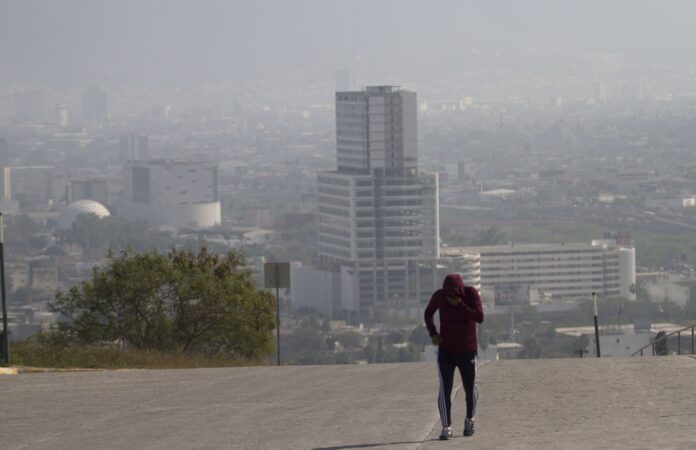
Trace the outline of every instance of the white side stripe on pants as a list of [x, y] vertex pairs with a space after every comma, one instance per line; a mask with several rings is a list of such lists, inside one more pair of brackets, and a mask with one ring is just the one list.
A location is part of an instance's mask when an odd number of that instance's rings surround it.
[[443, 428], [449, 426], [447, 422], [448, 418], [447, 417], [447, 412], [445, 398], [445, 393], [444, 384], [439, 363], [438, 361], [438, 372], [440, 384], [439, 401], [439, 407], [441, 419], [442, 424]]
[[473, 359], [474, 369], [474, 378], [475, 380], [473, 389], [474, 391], [472, 396], [473, 400], [472, 417], [474, 417], [476, 413], [477, 404], [479, 399], [478, 384], [478, 376], [477, 372], [478, 364], [478, 355]]

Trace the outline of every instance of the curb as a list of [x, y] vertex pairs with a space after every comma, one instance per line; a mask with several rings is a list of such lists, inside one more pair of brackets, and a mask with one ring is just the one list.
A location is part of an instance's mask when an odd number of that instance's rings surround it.
[[17, 375], [19, 372], [17, 368], [13, 367], [0, 367], [0, 375]]
[[132, 369], [128, 368], [118, 369], [96, 368], [50, 368], [28, 367], [23, 367], [19, 366], [21, 367], [14, 368], [17, 373], [24, 374], [55, 373], [68, 373], [91, 372], [108, 372], [127, 371], [148, 370], [146, 369]]

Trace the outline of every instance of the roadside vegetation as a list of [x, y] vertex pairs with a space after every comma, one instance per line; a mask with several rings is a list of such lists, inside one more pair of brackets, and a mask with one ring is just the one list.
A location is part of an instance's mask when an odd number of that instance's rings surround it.
[[283, 364], [336, 364], [409, 362], [420, 361], [424, 344], [430, 343], [430, 339], [423, 326], [407, 325], [360, 329], [348, 326], [340, 321], [329, 321], [316, 308], [297, 308], [291, 319], [293, 331], [281, 339], [281, 352]]
[[209, 355], [178, 352], [164, 352], [152, 350], [124, 350], [118, 346], [77, 344], [67, 345], [48, 341], [42, 336], [22, 342], [11, 344], [12, 366], [40, 368], [63, 369], [164, 369], [214, 367], [229, 367], [261, 364], [263, 360], [244, 360], [231, 358], [224, 355]]
[[221, 256], [203, 248], [198, 251], [174, 249], [165, 254], [154, 251], [138, 253], [131, 249], [109, 254], [105, 265], [94, 267], [91, 278], [76, 285], [66, 292], [58, 292], [49, 308], [60, 315], [58, 326], [25, 342], [12, 345], [12, 364], [45, 367], [69, 367], [110, 368], [143, 367], [154, 368], [244, 365], [258, 363], [275, 351], [272, 333], [275, 327], [275, 298], [267, 292], [255, 290], [252, 275], [241, 254], [233, 251]]

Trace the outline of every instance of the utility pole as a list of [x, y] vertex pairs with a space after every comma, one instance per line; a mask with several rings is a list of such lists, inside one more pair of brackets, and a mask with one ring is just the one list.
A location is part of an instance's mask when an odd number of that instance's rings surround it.
[[3, 322], [3, 330], [2, 334], [3, 340], [3, 353], [4, 365], [10, 366], [9, 336], [8, 319], [6, 296], [5, 267], [4, 262], [4, 235], [2, 214], [0, 211], [0, 281], [1, 285], [0, 292], [2, 306]]

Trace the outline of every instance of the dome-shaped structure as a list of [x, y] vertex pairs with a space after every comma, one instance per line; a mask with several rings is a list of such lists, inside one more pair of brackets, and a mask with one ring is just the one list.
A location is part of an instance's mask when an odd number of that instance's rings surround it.
[[66, 230], [71, 229], [73, 224], [78, 216], [82, 214], [93, 214], [100, 218], [111, 216], [109, 210], [99, 202], [85, 199], [74, 202], [67, 206], [67, 208], [60, 213], [57, 223], [57, 229], [62, 230]]

